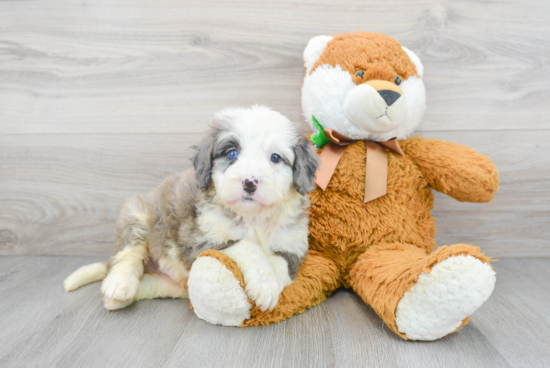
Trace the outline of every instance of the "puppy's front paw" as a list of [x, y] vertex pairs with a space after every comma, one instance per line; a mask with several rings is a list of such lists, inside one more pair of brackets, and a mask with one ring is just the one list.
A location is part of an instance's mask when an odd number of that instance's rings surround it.
[[278, 302], [282, 287], [279, 282], [277, 276], [272, 272], [258, 271], [260, 272], [255, 272], [255, 275], [245, 277], [246, 289], [247, 294], [255, 303], [260, 309], [262, 311], [269, 309], [270, 311], [274, 309]]
[[106, 309], [112, 311], [121, 309], [133, 303], [133, 299], [123, 300], [112, 299], [105, 296], [103, 298], [104, 306]]
[[269, 258], [269, 260], [271, 266], [277, 276], [280, 285], [282, 290], [293, 282], [289, 275], [287, 262], [281, 257], [277, 256], [273, 256]]
[[120, 301], [124, 301], [133, 299], [138, 291], [140, 282], [138, 278], [134, 275], [130, 275], [113, 273], [108, 275], [104, 280], [101, 287], [101, 291], [107, 299], [115, 299]]

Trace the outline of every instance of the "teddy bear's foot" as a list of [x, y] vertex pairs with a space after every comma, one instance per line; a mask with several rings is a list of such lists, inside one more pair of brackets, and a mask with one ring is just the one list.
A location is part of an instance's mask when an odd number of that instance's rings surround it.
[[196, 315], [207, 322], [227, 326], [240, 326], [245, 320], [250, 318], [251, 304], [245, 291], [242, 276], [234, 264], [225, 254], [215, 251], [207, 251], [202, 253], [193, 264], [189, 275], [188, 286], [189, 297]]
[[494, 287], [496, 276], [489, 263], [492, 260], [480, 252], [479, 248], [464, 244], [456, 244], [449, 246], [442, 246], [431, 253], [413, 244], [389, 243], [370, 246], [366, 252], [360, 256], [350, 272], [350, 281], [354, 289], [376, 312], [384, 321], [389, 328], [401, 337], [408, 340], [435, 340], [458, 330], [468, 322], [471, 314], [488, 299]]
[[481, 306], [489, 297], [493, 291], [496, 279], [495, 274], [491, 266], [470, 255], [458, 255], [447, 258], [436, 265], [427, 273], [422, 272], [417, 281], [401, 299], [397, 307], [395, 321], [400, 332], [406, 335], [408, 339], [429, 341], [438, 339], [455, 331], [465, 323], [465, 319]]

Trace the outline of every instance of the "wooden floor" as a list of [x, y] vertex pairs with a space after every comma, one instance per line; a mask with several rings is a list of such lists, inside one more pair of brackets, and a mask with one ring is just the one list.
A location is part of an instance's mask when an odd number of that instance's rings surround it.
[[0, 367], [306, 367], [546, 367], [550, 364], [550, 259], [506, 259], [494, 264], [498, 276], [496, 290], [487, 303], [473, 315], [471, 323], [457, 333], [434, 342], [407, 342], [396, 337], [358, 296], [348, 290], [340, 290], [319, 306], [281, 323], [265, 327], [239, 328], [212, 326], [198, 319], [190, 309], [188, 300], [165, 300], [141, 301], [123, 311], [109, 312], [102, 307], [99, 284], [92, 284], [71, 293], [64, 293], [61, 282], [75, 267], [101, 259], [97, 257], [29, 256], [0, 257]]

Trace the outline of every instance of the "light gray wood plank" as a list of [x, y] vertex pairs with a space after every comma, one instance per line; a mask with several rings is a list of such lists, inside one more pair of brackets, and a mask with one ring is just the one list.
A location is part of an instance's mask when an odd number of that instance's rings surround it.
[[505, 367], [510, 366], [492, 344], [476, 327], [467, 326], [460, 332], [432, 342], [415, 342], [405, 341], [395, 335], [381, 320], [372, 309], [350, 290], [339, 290], [330, 300], [327, 304], [330, 330], [335, 347], [337, 367], [439, 367], [443, 366], [462, 367]]
[[270, 326], [240, 329], [210, 325], [198, 319], [190, 309], [187, 300], [163, 300], [141, 301], [123, 311], [109, 312], [102, 308], [98, 282], [71, 293], [64, 293], [60, 283], [75, 267], [96, 261], [97, 257], [41, 257], [20, 256], [16, 257], [0, 257], [0, 366], [148, 367], [153, 366], [224, 367], [431, 367], [544, 367], [549, 360], [550, 301], [548, 283], [550, 259], [508, 259], [494, 264], [498, 277], [496, 289], [490, 299], [472, 317], [472, 322], [459, 332], [434, 342], [409, 342], [401, 340], [386, 327], [369, 306], [350, 290], [339, 290], [324, 303], [288, 320]]
[[[168, 175], [190, 167], [191, 146], [199, 141], [203, 134], [101, 135], [55, 135], [0, 135], [0, 254], [22, 254], [109, 255], [114, 241], [116, 218], [125, 198], [130, 195], [149, 191]], [[438, 227], [437, 240], [439, 244], [467, 243], [480, 246], [492, 257], [550, 256], [550, 205], [550, 131], [518, 132], [511, 136], [508, 132], [467, 132], [430, 132], [421, 135], [464, 144], [490, 156], [500, 171], [501, 183], [494, 202], [487, 204], [460, 203], [437, 192], [434, 211]]]
[[[185, 319], [195, 318], [190, 309], [188, 300], [160, 300], [149, 303], [137, 304], [119, 313], [112, 313], [103, 308], [98, 283], [86, 286], [73, 293], [65, 293], [62, 287], [62, 280], [78, 267], [99, 260], [91, 257], [35, 257], [25, 258], [27, 265], [19, 266], [19, 273], [30, 278], [32, 282], [25, 280], [14, 285], [8, 283], [9, 289], [15, 289], [20, 298], [16, 300], [9, 300], [1, 305], [0, 366], [80, 366], [101, 367], [118, 366], [155, 366], [162, 350], [170, 347], [181, 326], [185, 326]], [[2, 264], [14, 258], [1, 257]]]
[[[305, 314], [277, 324], [243, 329], [214, 326], [196, 318], [191, 320], [185, 332], [181, 336], [170, 353], [160, 362], [162, 366], [173, 367], [180, 367], [183, 361], [193, 367], [334, 367], [337, 362], [333, 358], [335, 354], [332, 338], [326, 333], [330, 325], [323, 308], [314, 308]], [[197, 336], [208, 336], [208, 340], [197, 341]], [[218, 357], [214, 357], [216, 349], [221, 353]]]
[[546, 0], [530, 0], [519, 5], [513, 1], [386, 1], [366, 4], [359, 0], [342, 3], [326, 0], [297, 3], [289, 0], [266, 3], [250, 1], [159, 1], [140, 0], [115, 2], [38, 1], [0, 2], [0, 133], [23, 134], [50, 133], [203, 132], [208, 118], [217, 110], [228, 105], [267, 104], [300, 122], [300, 88], [303, 73], [301, 56], [308, 39], [318, 34], [334, 34], [361, 29], [388, 33], [418, 53], [425, 64], [429, 107], [421, 130], [497, 130], [548, 129], [546, 118], [550, 112], [546, 99], [550, 88], [544, 77], [550, 73], [550, 27], [547, 21], [550, 11]]
[[515, 367], [548, 367], [550, 363], [550, 308], [550, 268], [548, 259], [528, 259], [508, 259], [497, 262], [493, 266], [497, 272], [497, 281], [494, 293], [488, 301], [486, 307], [482, 308], [476, 313], [472, 323], [488, 338], [503, 357]]
[[80, 257], [76, 258], [60, 257], [0, 257], [0, 269], [3, 274], [0, 278], [0, 332], [0, 366], [22, 366], [26, 364], [9, 365], [3, 364], [1, 360], [13, 353], [24, 360], [30, 357], [18, 356], [25, 345], [29, 356], [34, 351], [40, 351], [41, 344], [48, 344], [48, 339], [34, 342], [34, 345], [26, 346], [25, 342], [32, 338], [35, 333], [51, 324], [60, 323], [69, 310], [74, 311], [78, 317], [83, 319], [90, 307], [98, 304], [101, 298], [98, 288], [84, 288], [79, 296], [73, 295], [63, 296], [62, 280], [79, 265], [97, 261], [97, 257]]

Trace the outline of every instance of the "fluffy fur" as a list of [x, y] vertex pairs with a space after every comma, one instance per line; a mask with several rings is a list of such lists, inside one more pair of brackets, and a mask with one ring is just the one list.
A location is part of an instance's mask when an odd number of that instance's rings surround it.
[[[460, 201], [483, 203], [491, 201], [498, 186], [498, 173], [490, 159], [465, 146], [437, 140], [414, 137], [401, 142], [403, 157], [388, 150], [387, 195], [364, 204], [366, 146], [364, 140], [350, 144], [343, 155], [326, 190], [316, 189], [311, 193], [310, 250], [298, 271], [296, 281], [282, 292], [279, 303], [273, 311], [261, 311], [252, 303], [250, 318], [243, 319], [241, 326], [261, 325], [280, 321], [319, 303], [340, 286], [352, 288], [375, 310], [389, 328], [404, 339], [434, 340], [459, 329], [468, 322], [468, 317], [491, 295], [496, 278], [489, 264], [490, 260], [475, 246], [460, 244], [435, 248], [435, 221], [431, 214], [434, 199], [432, 189], [440, 191]], [[363, 32], [332, 37], [325, 45], [325, 53], [318, 52], [326, 38], [313, 38], [315, 52], [305, 52], [305, 70], [303, 107], [307, 120], [313, 113], [320, 123], [350, 137], [385, 140], [401, 127], [407, 136], [420, 119], [406, 120], [386, 136], [374, 134], [347, 120], [340, 108], [350, 90], [365, 83], [352, 75], [359, 66], [368, 78], [389, 82], [398, 74], [403, 78], [402, 93], [408, 93], [407, 81], [419, 87], [407, 97], [409, 115], [420, 115], [424, 110], [424, 98], [420, 80], [423, 70], [417, 57], [388, 36]], [[320, 90], [311, 90], [305, 85], [316, 76]], [[215, 257], [218, 252], [211, 251], [199, 257]], [[219, 259], [227, 267], [232, 268], [230, 259]], [[318, 55], [316, 62], [309, 59], [310, 55]], [[332, 120], [335, 126], [327, 125]]]
[[[223, 250], [236, 262], [246, 281], [248, 295], [262, 310], [273, 309], [283, 288], [291, 283], [308, 247], [308, 224], [307, 211], [309, 204], [307, 193], [311, 190], [318, 159], [305, 138], [290, 121], [280, 114], [262, 106], [255, 106], [249, 109], [231, 108], [223, 110], [212, 119], [210, 132], [197, 148], [193, 160], [193, 169], [169, 177], [150, 193], [129, 198], [121, 211], [113, 254], [107, 263], [85, 266], [69, 276], [65, 282], [65, 289], [69, 291], [85, 284], [103, 279], [101, 288], [106, 309], [119, 309], [139, 299], [161, 297], [187, 297], [187, 282], [191, 265], [200, 253], [209, 249]], [[272, 154], [277, 154], [280, 159], [273, 161]]]

